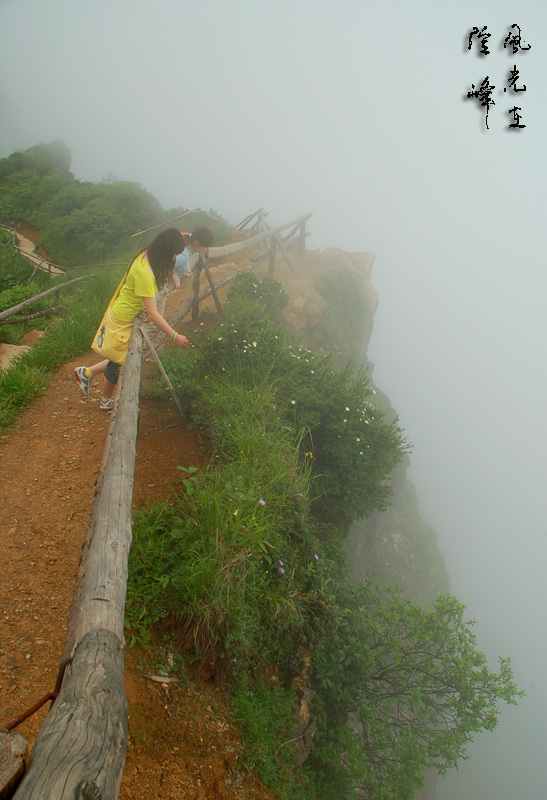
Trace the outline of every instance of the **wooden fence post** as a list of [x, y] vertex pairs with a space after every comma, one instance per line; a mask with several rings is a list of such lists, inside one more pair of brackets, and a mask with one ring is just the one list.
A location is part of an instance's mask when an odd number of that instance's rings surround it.
[[276, 234], [274, 241], [277, 241], [282, 254], [294, 277], [296, 278], [297, 274], [295, 270], [293, 265], [289, 259], [286, 253], [284, 245], [279, 234]]
[[269, 264], [268, 273], [269, 277], [273, 278], [274, 274], [275, 266], [275, 261], [277, 245], [277, 237], [274, 236], [270, 241]]
[[201, 259], [196, 266], [194, 270], [193, 279], [193, 290], [192, 313], [191, 317], [193, 321], [197, 321], [199, 314], [199, 291], [200, 277], [202, 266]]
[[300, 224], [300, 232], [298, 242], [298, 250], [301, 255], [305, 252], [306, 232], [306, 219]]
[[144, 325], [141, 328], [141, 332], [148, 347], [155, 361], [177, 407], [181, 416], [186, 423], [187, 421], [182, 405], [169, 377], [149, 336]]
[[200, 254], [200, 262], [204, 269], [209, 283], [216, 307], [218, 314], [222, 316], [222, 309], [210, 271], [208, 265], [206, 257]]

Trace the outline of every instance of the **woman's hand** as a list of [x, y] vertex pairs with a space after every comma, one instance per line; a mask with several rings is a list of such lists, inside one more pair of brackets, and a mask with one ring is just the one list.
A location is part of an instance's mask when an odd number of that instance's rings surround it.
[[187, 337], [181, 334], [177, 333], [174, 341], [175, 341], [176, 346], [180, 348], [180, 349], [184, 349], [188, 348], [192, 345], [187, 338]]
[[180, 288], [180, 278], [174, 273], [173, 272], [172, 276], [174, 284], [177, 289]]

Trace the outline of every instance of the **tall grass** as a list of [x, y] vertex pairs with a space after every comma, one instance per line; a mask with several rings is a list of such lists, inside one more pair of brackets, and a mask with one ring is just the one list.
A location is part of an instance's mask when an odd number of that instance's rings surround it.
[[294, 689], [287, 691], [275, 681], [267, 685], [264, 679], [250, 680], [247, 674], [239, 679], [234, 687], [234, 710], [241, 724], [242, 739], [245, 753], [244, 765], [255, 770], [265, 784], [291, 800], [309, 800], [313, 795], [313, 789], [305, 779], [295, 770], [294, 763], [295, 738], [289, 734], [294, 724], [294, 709], [297, 702], [297, 694]]
[[51, 370], [80, 353], [88, 349], [98, 324], [118, 281], [122, 268], [114, 270], [102, 270], [94, 277], [66, 291], [63, 295], [63, 302], [67, 304], [67, 308], [49, 324], [45, 334], [32, 347], [10, 363], [8, 369], [0, 371], [0, 432], [12, 425], [18, 413], [32, 403], [47, 387], [49, 380], [48, 374]]
[[[234, 680], [234, 700], [249, 760], [265, 781], [287, 799], [316, 796], [310, 785], [304, 792], [301, 772], [290, 767], [297, 694], [285, 690], [304, 670], [312, 655], [343, 613], [337, 595], [347, 576], [338, 528], [314, 516], [319, 506], [314, 501], [319, 485], [325, 503], [331, 502], [335, 514], [349, 514], [340, 488], [362, 484], [371, 491], [365, 503], [355, 501], [351, 507], [366, 510], [384, 502], [383, 481], [405, 447], [398, 427], [385, 423], [366, 401], [370, 391], [365, 378], [346, 370], [336, 374], [325, 359], [318, 359], [286, 337], [280, 317], [283, 295], [276, 284], [251, 277], [236, 282], [223, 324], [194, 338], [195, 346], [183, 359], [167, 352], [165, 361], [195, 423], [206, 427], [211, 444], [211, 461], [207, 470], [186, 470], [182, 491], [173, 502], [136, 513], [128, 589], [127, 622], [134, 639], [146, 640], [151, 624], [167, 616], [205, 658], [223, 668]], [[267, 685], [261, 677], [273, 668], [278, 683]], [[381, 455], [379, 466], [363, 454], [374, 449]], [[336, 473], [336, 481], [325, 482], [325, 470]]]
[[6, 370], [0, 370], [0, 432], [11, 426], [15, 421], [18, 411], [29, 406], [38, 395], [47, 387], [48, 379], [45, 369], [41, 367], [24, 366], [17, 364]]
[[273, 413], [273, 396], [268, 386], [258, 386], [251, 392], [240, 385], [223, 385], [211, 381], [206, 393], [218, 424], [212, 434], [214, 453], [212, 465], [201, 473], [186, 471], [183, 492], [177, 502], [136, 514], [134, 542], [130, 557], [131, 580], [128, 591], [128, 622], [142, 637], [147, 625], [169, 614], [193, 632], [195, 643], [209, 655], [218, 647], [235, 671], [280, 655], [280, 641], [288, 656], [292, 642], [305, 628], [306, 591], [303, 586], [317, 543], [307, 522], [310, 471], [299, 463], [298, 446], [294, 436]]

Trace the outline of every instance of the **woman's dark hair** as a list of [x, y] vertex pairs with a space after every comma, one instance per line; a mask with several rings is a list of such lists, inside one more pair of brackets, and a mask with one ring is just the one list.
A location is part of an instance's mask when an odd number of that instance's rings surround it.
[[206, 247], [210, 247], [214, 245], [214, 236], [211, 230], [207, 226], [202, 226], [193, 231], [190, 235], [189, 239], [192, 243], [197, 240], [201, 246]]
[[155, 277], [158, 290], [162, 288], [173, 269], [175, 256], [183, 252], [186, 246], [185, 240], [180, 231], [174, 228], [168, 228], [158, 234], [152, 242], [146, 249], [147, 257]]

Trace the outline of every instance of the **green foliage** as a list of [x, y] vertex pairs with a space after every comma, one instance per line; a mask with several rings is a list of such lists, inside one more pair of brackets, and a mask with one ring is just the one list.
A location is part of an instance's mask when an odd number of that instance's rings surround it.
[[[137, 184], [110, 178], [98, 184], [76, 181], [70, 170], [70, 153], [62, 142], [54, 142], [47, 145], [41, 144], [0, 160], [0, 179], [3, 185], [0, 200], [0, 218], [11, 225], [24, 220], [40, 231], [40, 242], [53, 260], [66, 266], [94, 263], [114, 254], [127, 260], [146, 242], [135, 243], [128, 235], [169, 218], [169, 212], [163, 212], [155, 199]], [[71, 306], [56, 320], [47, 319], [47, 335], [14, 365], [14, 370], [38, 367], [48, 370], [88, 347], [121, 270], [109, 273], [104, 272], [90, 285], [63, 293], [63, 302]], [[34, 295], [35, 286], [25, 286], [34, 268], [27, 260], [14, 254], [10, 233], [0, 230], [0, 307], [9, 307], [19, 300]], [[24, 377], [14, 383], [14, 397], [4, 396], [0, 390], [0, 404], [4, 411], [0, 420], [0, 430], [12, 423], [17, 409], [25, 406], [30, 399], [27, 389], [19, 396], [17, 385], [34, 385], [34, 396], [38, 395], [44, 384]], [[210, 223], [217, 236], [217, 243], [230, 239], [222, 219], [199, 211], [183, 219], [194, 226]], [[0, 335], [4, 341], [17, 343], [24, 330], [20, 324], [3, 326]], [[32, 281], [41, 289], [55, 285], [49, 277], [38, 271]], [[157, 232], [156, 228], [150, 235], [150, 240]]]
[[[40, 242], [48, 252], [54, 252], [59, 261], [67, 264], [92, 262], [102, 258], [130, 234], [157, 221], [160, 213], [159, 205], [155, 199], [141, 188], [139, 184], [120, 181], [112, 184], [79, 185], [72, 183], [47, 202], [43, 209]], [[63, 215], [59, 213], [62, 209], [66, 209]], [[75, 192], [76, 185], [80, 191]]]
[[[23, 323], [16, 323], [15, 321], [18, 317], [29, 313], [33, 313], [49, 307], [51, 304], [51, 298], [45, 298], [36, 303], [31, 307], [24, 309], [18, 314], [11, 317], [11, 324], [0, 325], [0, 342], [4, 342], [12, 344], [18, 343], [26, 331]], [[34, 296], [40, 293], [42, 289], [34, 280], [30, 283], [20, 284], [14, 285], [10, 288], [0, 291], [0, 312], [9, 309]], [[30, 329], [43, 326], [43, 319], [27, 322]]]
[[[318, 358], [288, 337], [280, 312], [287, 298], [279, 284], [249, 274], [234, 281], [224, 323], [197, 337], [191, 352], [171, 351], [167, 357], [174, 380], [196, 423], [206, 428], [211, 440], [211, 464], [205, 471], [185, 470], [181, 495], [172, 502], [136, 512], [126, 613], [134, 638], [145, 640], [152, 623], [168, 616], [193, 635], [197, 651], [223, 662], [235, 679], [235, 697], [249, 764], [255, 765], [266, 782], [290, 800], [337, 800], [353, 792], [380, 800], [410, 799], [426, 765], [443, 771], [457, 762], [475, 731], [495, 727], [499, 701], [513, 703], [518, 695], [508, 660], [501, 660], [498, 673], [490, 671], [456, 598], [440, 597], [430, 612], [394, 594], [382, 596], [372, 585], [356, 588], [348, 585], [342, 542], [349, 521], [386, 507], [391, 492], [386, 480], [408, 447], [395, 420], [379, 409], [367, 376], [349, 365], [337, 371], [332, 358]], [[27, 221], [41, 230], [41, 240], [55, 260], [69, 264], [90, 262], [116, 249], [135, 249], [127, 235], [170, 217], [139, 185], [110, 179], [96, 185], [77, 182], [70, 173], [70, 153], [60, 142], [33, 148], [0, 161], [0, 217]], [[116, 270], [67, 293], [69, 309], [49, 325], [47, 336], [0, 375], [0, 430], [47, 385], [47, 371], [87, 347], [122, 270]], [[350, 275], [334, 282], [327, 278], [321, 290], [330, 303], [315, 345], [335, 350], [338, 360], [357, 352], [344, 347], [344, 337], [360, 338], [363, 304]], [[306, 664], [316, 693], [312, 711], [318, 722], [307, 786], [290, 765], [296, 698], [287, 688]], [[27, 291], [17, 287], [29, 279], [30, 267], [10, 254], [9, 237], [0, 232], [0, 291], [2, 304]], [[230, 238], [221, 218], [201, 211], [183, 218], [186, 230], [205, 223], [213, 227], [219, 245]], [[260, 677], [274, 664], [281, 683], [268, 685]]]
[[71, 160], [71, 153], [64, 143], [60, 141], [55, 141], [48, 144], [38, 144], [24, 151], [18, 151], [6, 158], [0, 160], [0, 182], [15, 174], [26, 172], [33, 172], [39, 175], [48, 175], [58, 173], [69, 175]]
[[267, 387], [250, 392], [243, 387], [210, 383], [203, 400], [219, 422], [211, 431], [217, 464], [200, 473], [188, 472], [183, 482], [185, 488], [179, 502], [136, 514], [133, 545], [130, 557], [130, 581], [128, 589], [128, 622], [143, 634], [147, 625], [169, 614], [177, 617], [192, 630], [198, 647], [210, 653], [214, 646], [221, 646], [234, 672], [272, 659], [279, 661], [290, 659], [294, 645], [305, 633], [312, 585], [317, 576], [314, 555], [317, 545], [308, 521], [307, 489], [310, 472], [298, 466], [298, 452], [290, 431], [284, 429], [274, 412], [271, 395]]
[[350, 360], [358, 361], [362, 359], [367, 330], [371, 324], [370, 312], [365, 301], [360, 277], [353, 270], [346, 269], [324, 275], [318, 283], [317, 288], [320, 294], [327, 301], [327, 306], [311, 334], [311, 346], [314, 351], [322, 353], [332, 353], [333, 363], [341, 367]]
[[274, 281], [259, 281], [255, 276], [247, 275], [235, 282], [226, 311], [226, 322], [194, 338], [194, 347], [184, 360], [169, 358], [174, 380], [185, 399], [193, 408], [197, 421], [208, 424], [202, 413], [202, 394], [206, 381], [220, 378], [224, 381], [235, 375], [251, 390], [257, 380], [268, 380], [275, 394], [277, 412], [296, 433], [303, 432], [300, 442], [301, 457], [311, 465], [314, 476], [315, 511], [325, 520], [349, 520], [368, 516], [374, 509], [386, 507], [391, 493], [387, 478], [407, 447], [401, 431], [394, 422], [388, 423], [371, 402], [374, 392], [363, 371], [355, 372], [349, 365], [340, 371], [333, 370], [329, 359], [317, 357], [291, 340], [283, 327], [281, 312], [287, 296]]
[[[15, 253], [12, 243], [12, 238], [11, 233], [0, 229], [0, 292], [28, 282], [33, 270], [33, 266], [27, 259]], [[40, 287], [39, 291], [46, 286], [49, 280], [47, 276], [41, 273], [36, 273], [33, 279], [34, 284]]]
[[15, 360], [8, 369], [0, 370], [0, 432], [11, 425], [15, 420], [18, 411], [28, 406], [46, 387], [48, 383], [48, 378], [45, 369], [35, 366], [22, 365], [19, 360]]
[[[10, 364], [9, 369], [0, 372], [0, 432], [14, 423], [17, 412], [26, 407], [46, 388], [48, 381], [47, 372], [62, 363], [88, 348], [109, 299], [119, 280], [119, 270], [102, 273], [87, 282], [68, 289], [63, 294], [63, 300], [68, 306], [64, 312], [50, 321], [45, 335], [31, 348]], [[84, 290], [86, 301], [82, 304], [81, 295]]]
[[8, 309], [40, 293], [41, 289], [34, 281], [30, 283], [15, 285], [10, 288], [0, 291], [0, 312]]
[[157, 201], [137, 183], [118, 181], [94, 184], [76, 181], [69, 171], [70, 155], [61, 142], [48, 145], [40, 145], [0, 161], [0, 177], [3, 183], [3, 190], [0, 199], [0, 217], [9, 220], [25, 220], [41, 231], [39, 243], [57, 262], [67, 266], [90, 263], [102, 259], [123, 240], [128, 241], [130, 234], [161, 221], [161, 210]]
[[[386, 479], [406, 448], [400, 429], [372, 404], [374, 392], [364, 374], [351, 369], [333, 370], [329, 359], [319, 359], [290, 340], [279, 315], [285, 298], [275, 283], [248, 276], [235, 282], [222, 324], [195, 337], [195, 346], [181, 358], [175, 350], [165, 355], [169, 371], [196, 423], [205, 427], [211, 440], [211, 466], [202, 472], [187, 472], [180, 500], [137, 515], [131, 557], [128, 621], [141, 637], [150, 622], [170, 614], [192, 631], [197, 646], [210, 655], [213, 645], [236, 676], [236, 704], [249, 761], [281, 796], [337, 800], [357, 791], [380, 800], [410, 799], [427, 765], [442, 771], [457, 762], [474, 732], [494, 727], [499, 701], [514, 702], [518, 695], [508, 661], [501, 661], [499, 673], [490, 672], [457, 600], [441, 596], [430, 613], [395, 593], [383, 597], [372, 585], [357, 587], [347, 584], [342, 542], [351, 516], [364, 515], [387, 502]], [[318, 724], [305, 787], [280, 760], [294, 736], [293, 699], [277, 686], [266, 685], [258, 675], [272, 662], [287, 687], [308, 661], [315, 697], [312, 708]]]
[[[465, 748], [477, 731], [494, 729], [497, 721], [499, 701], [513, 704], [522, 693], [517, 690], [508, 659], [500, 659], [499, 672], [491, 672], [484, 655], [477, 650], [471, 622], [464, 621], [464, 606], [451, 596], [439, 596], [433, 610], [426, 611], [395, 592], [383, 595], [371, 585], [366, 587], [342, 589], [314, 658], [314, 681], [320, 693], [325, 724], [313, 756], [317, 769], [342, 791], [357, 786], [368, 796], [394, 800], [410, 798], [421, 783], [421, 773], [426, 766], [443, 773], [465, 755]], [[331, 798], [332, 794], [318, 790], [318, 798]]]
[[259, 322], [265, 319], [280, 321], [280, 313], [288, 302], [288, 296], [279, 282], [269, 278], [258, 278], [252, 271], [238, 275], [231, 284], [228, 294], [228, 313], [230, 317], [241, 317], [250, 318]]
[[294, 691], [287, 691], [275, 684], [266, 686], [262, 679], [250, 680], [248, 675], [244, 675], [237, 681], [233, 691], [234, 699], [234, 710], [239, 720], [245, 753], [244, 767], [254, 769], [265, 785], [294, 800], [310, 800], [310, 787], [303, 782], [296, 773], [293, 760], [294, 744], [293, 737], [285, 739], [295, 724], [296, 695]]

